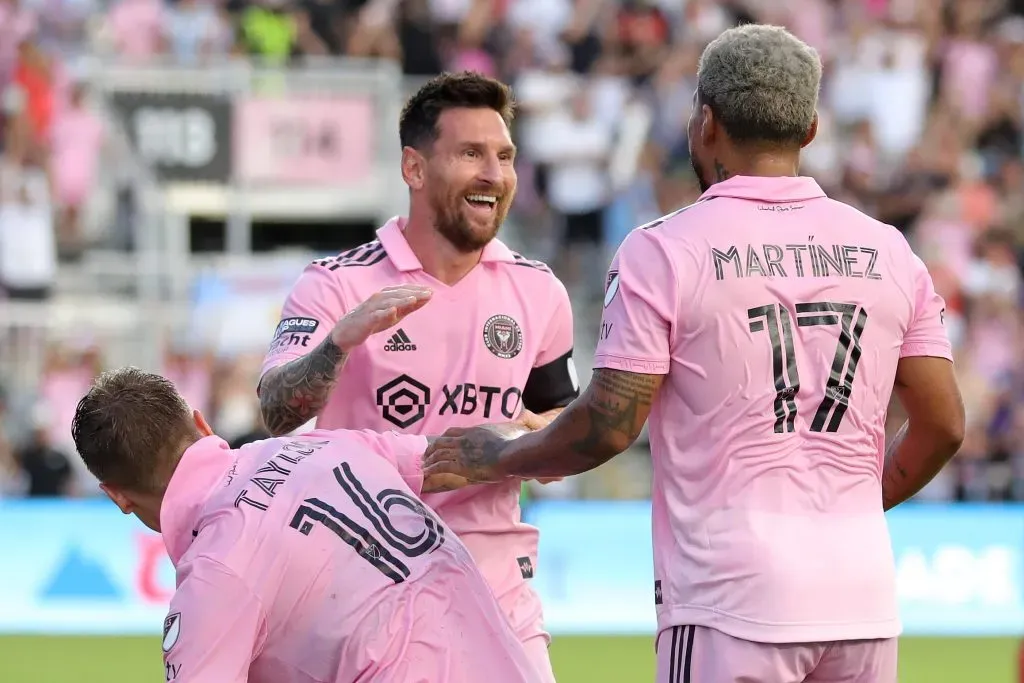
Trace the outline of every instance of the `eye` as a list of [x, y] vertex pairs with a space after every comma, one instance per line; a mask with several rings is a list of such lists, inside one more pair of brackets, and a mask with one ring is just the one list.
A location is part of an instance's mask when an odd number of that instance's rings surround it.
[[474, 149], [468, 149], [464, 152], [464, 156], [468, 158], [475, 158], [479, 157], [478, 151]]

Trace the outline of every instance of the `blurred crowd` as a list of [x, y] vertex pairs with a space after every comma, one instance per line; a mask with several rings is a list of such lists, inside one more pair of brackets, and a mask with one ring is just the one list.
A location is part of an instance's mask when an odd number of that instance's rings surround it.
[[[173, 62], [188, 66], [231, 59], [295, 65], [323, 55], [397, 60], [411, 80], [446, 70], [471, 69], [501, 78], [513, 86], [520, 109], [513, 133], [520, 149], [519, 194], [510, 223], [524, 252], [553, 262], [584, 316], [603, 285], [603, 265], [629, 230], [698, 197], [688, 157], [686, 133], [699, 54], [708, 41], [737, 22], [782, 23], [819, 50], [824, 63], [818, 139], [805, 151], [803, 173], [814, 176], [831, 196], [858, 206], [905, 233], [925, 261], [947, 303], [946, 324], [953, 341], [968, 412], [968, 439], [954, 464], [920, 495], [929, 500], [1024, 500], [1024, 290], [1024, 0], [387, 0], [0, 0], [0, 90], [3, 94], [3, 133], [0, 151], [0, 285], [9, 298], [49, 297], [57, 270], [88, 247], [79, 218], [101, 171], [107, 124], [90, 106], [83, 65], [98, 57], [132, 63]], [[96, 349], [55, 350], [27, 419], [8, 420], [0, 464], [8, 473], [6, 491], [50, 495], [94, 490], [75, 475], [67, 435], [68, 412], [101, 362]], [[261, 432], [253, 401], [252, 363], [171, 354], [167, 365], [221, 430], [238, 439]], [[903, 422], [896, 402], [890, 412], [890, 433]]]

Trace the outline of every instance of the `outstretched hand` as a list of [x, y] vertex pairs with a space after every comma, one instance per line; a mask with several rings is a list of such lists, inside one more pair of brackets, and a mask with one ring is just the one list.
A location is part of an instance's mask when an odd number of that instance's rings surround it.
[[332, 330], [331, 339], [343, 351], [348, 352], [365, 341], [371, 335], [391, 328], [407, 316], [421, 308], [429, 302], [432, 292], [429, 288], [417, 285], [399, 285], [386, 287], [371, 296], [340, 319]]
[[423, 492], [428, 493], [454, 490], [470, 484], [494, 483], [507, 478], [500, 471], [500, 454], [510, 441], [528, 431], [522, 425], [509, 423], [469, 428], [453, 428], [446, 431], [444, 435], [435, 439], [428, 447], [424, 455], [423, 468], [424, 479]]

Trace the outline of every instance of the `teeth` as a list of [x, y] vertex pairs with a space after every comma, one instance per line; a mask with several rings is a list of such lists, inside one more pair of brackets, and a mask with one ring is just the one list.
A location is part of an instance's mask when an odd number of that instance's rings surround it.
[[491, 203], [491, 204], [496, 203], [497, 197], [488, 195], [475, 194], [471, 195], [467, 195], [467, 199], [471, 201], [475, 201]]

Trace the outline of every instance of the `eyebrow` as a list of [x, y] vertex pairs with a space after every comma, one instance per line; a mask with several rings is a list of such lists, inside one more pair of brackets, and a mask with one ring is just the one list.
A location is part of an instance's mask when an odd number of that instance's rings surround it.
[[[469, 148], [483, 149], [488, 146], [486, 143], [477, 141], [464, 142], [462, 147]], [[518, 150], [515, 144], [509, 144], [503, 146], [499, 149], [499, 153], [509, 153], [516, 154]]]

